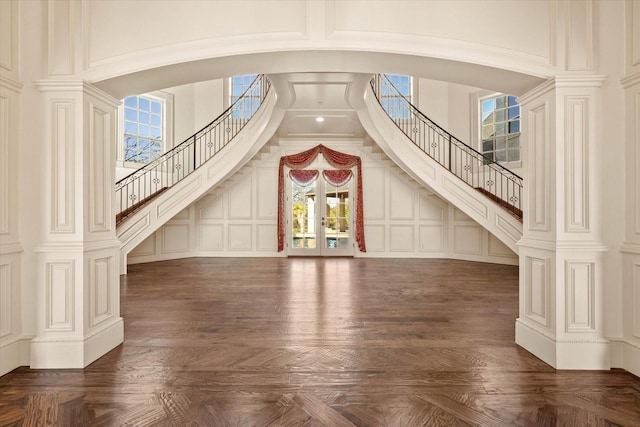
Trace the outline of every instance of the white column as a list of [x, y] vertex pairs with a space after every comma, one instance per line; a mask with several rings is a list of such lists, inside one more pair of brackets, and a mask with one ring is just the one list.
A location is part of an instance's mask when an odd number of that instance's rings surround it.
[[43, 222], [42, 242], [37, 246], [36, 321], [36, 336], [31, 343], [31, 368], [82, 368], [107, 352], [123, 341], [123, 324], [119, 311], [119, 290], [118, 259], [120, 243], [115, 235], [115, 216], [111, 206], [114, 195], [114, 155], [117, 101], [83, 81], [54, 79], [36, 82], [42, 97], [44, 128], [44, 179], [41, 205]]
[[554, 367], [560, 369], [610, 369], [609, 342], [604, 338], [603, 305], [603, 254], [606, 249], [601, 242], [601, 201], [599, 184], [601, 143], [598, 123], [601, 85], [604, 80], [602, 76], [566, 76], [554, 78], [520, 98], [522, 108], [525, 176], [523, 237], [520, 243], [520, 300], [519, 317], [516, 322], [516, 342], [523, 347]]

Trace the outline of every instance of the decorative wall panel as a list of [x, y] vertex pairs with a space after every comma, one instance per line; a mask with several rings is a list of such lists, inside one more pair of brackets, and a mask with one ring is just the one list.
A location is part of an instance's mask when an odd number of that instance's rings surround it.
[[414, 190], [408, 185], [393, 175], [390, 175], [389, 199], [390, 217], [391, 220], [409, 220], [414, 219]]
[[503, 242], [498, 239], [492, 234], [488, 232], [488, 255], [494, 257], [508, 257], [517, 258], [517, 255], [506, 246]]
[[219, 251], [223, 250], [224, 234], [224, 230], [223, 225], [219, 224], [201, 224], [200, 229], [200, 249], [207, 251]]
[[628, 25], [626, 29], [628, 34], [626, 34], [628, 45], [628, 57], [631, 66], [640, 66], [640, 4], [636, 1], [630, 1], [625, 3], [627, 8], [625, 11], [628, 17], [627, 23]]
[[69, 0], [49, 0], [47, 4], [48, 6], [48, 34], [47, 38], [48, 44], [48, 73], [51, 75], [66, 75], [73, 74], [74, 70], [74, 40], [73, 4], [76, 3]]
[[444, 227], [441, 225], [421, 225], [419, 228], [419, 250], [422, 252], [444, 252], [445, 248], [445, 244]]
[[5, 0], [0, 2], [0, 67], [11, 73], [13, 79], [18, 81], [18, 53], [19, 49], [18, 30], [18, 0]]
[[274, 168], [256, 168], [257, 198], [257, 219], [264, 220], [269, 220], [276, 219], [277, 215], [277, 201], [278, 195], [277, 190], [278, 180], [277, 173]]
[[51, 233], [73, 233], [75, 229], [75, 215], [74, 210], [75, 194], [74, 175], [75, 171], [74, 142], [75, 115], [74, 111], [75, 107], [73, 101], [53, 101], [52, 106], [51, 165]]
[[570, 232], [584, 232], [589, 231], [589, 139], [588, 118], [589, 100], [585, 97], [567, 97], [565, 101], [566, 120], [565, 127], [566, 131], [565, 140], [566, 147], [565, 162], [565, 211], [566, 215], [565, 222], [565, 231]]
[[549, 198], [548, 167], [548, 152], [549, 138], [547, 126], [547, 106], [546, 104], [530, 111], [528, 116], [529, 122], [529, 141], [530, 169], [532, 172], [529, 187], [529, 204], [528, 209], [529, 229], [533, 231], [549, 231], [549, 216], [550, 202]]
[[93, 232], [102, 231], [109, 231], [111, 228], [111, 180], [110, 168], [112, 168], [111, 161], [111, 145], [110, 124], [112, 119], [111, 115], [98, 109], [92, 104], [89, 105], [91, 117], [90, 128], [91, 140], [89, 146], [90, 170], [90, 181], [89, 202], [90, 216], [89, 231]]
[[252, 188], [251, 175], [242, 176], [240, 181], [227, 192], [228, 196], [228, 218], [233, 220], [242, 219], [252, 219]]
[[167, 224], [161, 228], [162, 232], [162, 253], [166, 253], [187, 252], [189, 249], [189, 226], [186, 224]]
[[73, 260], [65, 261], [45, 262], [45, 322], [44, 329], [47, 331], [74, 331], [73, 321], [74, 303], [74, 272], [75, 264]]
[[200, 209], [199, 215], [201, 219], [223, 219], [224, 215], [223, 204], [222, 196], [217, 197], [213, 196], [207, 196], [207, 201], [201, 205], [199, 203]]
[[228, 229], [229, 237], [229, 241], [228, 250], [243, 250], [247, 251], [252, 249], [252, 241], [251, 237], [252, 231], [252, 225], [229, 225]]
[[10, 138], [9, 130], [11, 125], [10, 114], [10, 99], [0, 95], [0, 234], [8, 234], [10, 231], [10, 211], [12, 204], [10, 201], [10, 183], [12, 179], [10, 165]]
[[109, 285], [113, 279], [114, 272], [113, 261], [113, 257], [103, 257], [105, 258], [91, 259], [92, 266], [90, 288], [90, 326], [92, 327], [111, 317], [113, 312], [111, 291]]
[[454, 225], [453, 230], [453, 249], [454, 253], [462, 254], [479, 255], [483, 255], [483, 233], [484, 229], [478, 225]]
[[256, 246], [257, 251], [277, 251], [277, 226], [274, 224], [258, 224], [256, 228], [257, 239]]
[[436, 202], [434, 197], [426, 197], [421, 195], [420, 200], [419, 219], [422, 220], [436, 221], [440, 221], [444, 220], [444, 209]]
[[566, 327], [566, 332], [588, 332], [595, 331], [595, 290], [594, 263], [579, 261], [566, 261], [565, 270], [567, 275], [566, 280]]
[[[365, 220], [380, 220], [385, 218], [385, 170], [382, 168], [367, 168], [365, 173], [363, 173], [363, 191], [366, 196], [363, 201], [364, 203], [364, 210]], [[367, 242], [367, 246], [369, 247], [369, 242]]]
[[550, 293], [550, 275], [549, 260], [535, 257], [525, 256], [525, 309], [526, 317], [545, 327], [549, 326], [549, 320], [550, 307], [549, 303]]
[[570, 1], [566, 3], [568, 8], [567, 33], [565, 37], [566, 45], [566, 69], [572, 71], [584, 71], [593, 69], [594, 58], [594, 44], [593, 39], [594, 25], [593, 2], [587, 1], [581, 2]]
[[132, 250], [129, 254], [130, 257], [155, 255], [156, 251], [156, 236], [160, 232], [155, 232], [157, 233], [152, 234], [139, 245]]
[[11, 264], [2, 264], [0, 267], [0, 338], [12, 333], [13, 326], [12, 321], [13, 312], [12, 307], [12, 283]]
[[390, 225], [389, 230], [390, 248], [388, 249], [392, 252], [404, 252], [415, 251], [415, 233], [414, 226], [410, 225]]
[[385, 225], [367, 225], [365, 220], [365, 234], [366, 238], [367, 250], [369, 253], [376, 252], [386, 252], [385, 237]]
[[633, 290], [633, 299], [632, 303], [633, 309], [633, 334], [636, 338], [640, 338], [640, 264], [633, 264], [633, 284], [632, 282]]

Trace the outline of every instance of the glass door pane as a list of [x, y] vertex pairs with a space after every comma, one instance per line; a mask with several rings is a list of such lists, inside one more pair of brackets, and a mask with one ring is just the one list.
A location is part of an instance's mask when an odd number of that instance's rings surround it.
[[291, 242], [291, 248], [308, 249], [316, 249], [316, 199], [317, 192], [316, 190], [317, 180], [305, 187], [301, 186], [292, 181], [292, 204], [291, 219], [290, 223], [292, 227], [291, 232], [292, 241]]
[[325, 189], [325, 209], [323, 221], [324, 241], [323, 249], [326, 249], [329, 254], [336, 250], [350, 248], [351, 244], [350, 229], [349, 231], [350, 220], [349, 216], [350, 212], [349, 183], [338, 188], [325, 180], [324, 181]]

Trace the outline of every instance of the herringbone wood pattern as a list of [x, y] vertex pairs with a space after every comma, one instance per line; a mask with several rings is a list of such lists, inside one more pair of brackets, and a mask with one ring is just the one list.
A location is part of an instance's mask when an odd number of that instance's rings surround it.
[[316, 258], [267, 259], [191, 259], [132, 266], [122, 281], [122, 314], [125, 320], [125, 343], [85, 369], [40, 371], [20, 368], [0, 379], [0, 425], [33, 426], [137, 425], [144, 426], [548, 426], [640, 426], [640, 379], [622, 371], [598, 372], [557, 372], [514, 344], [514, 326], [518, 303], [517, 268], [461, 261]]

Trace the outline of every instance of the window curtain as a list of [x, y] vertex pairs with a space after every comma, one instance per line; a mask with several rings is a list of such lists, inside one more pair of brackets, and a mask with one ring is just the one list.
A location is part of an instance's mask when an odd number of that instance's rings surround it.
[[[295, 154], [281, 157], [279, 165], [278, 178], [278, 251], [283, 251], [286, 232], [285, 228], [284, 165], [294, 170], [304, 169], [316, 158], [319, 153], [322, 153], [330, 165], [335, 168], [343, 170], [357, 167], [357, 186], [355, 228], [355, 239], [361, 252], [366, 252], [366, 248], [364, 234], [362, 176], [362, 167], [360, 157], [347, 154], [332, 150], [323, 145], [319, 145], [311, 149]], [[345, 178], [345, 183], [349, 180]]]
[[340, 187], [346, 184], [351, 179], [352, 175], [351, 170], [345, 169], [339, 170], [327, 170], [323, 171], [323, 175], [324, 179], [332, 185], [336, 187]]
[[315, 182], [319, 175], [319, 170], [291, 170], [289, 173], [290, 177], [294, 183], [302, 187], [306, 187], [310, 185]]

